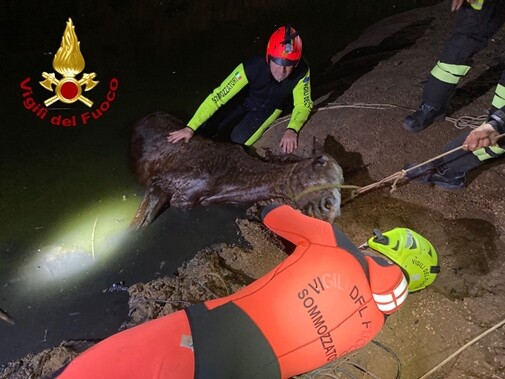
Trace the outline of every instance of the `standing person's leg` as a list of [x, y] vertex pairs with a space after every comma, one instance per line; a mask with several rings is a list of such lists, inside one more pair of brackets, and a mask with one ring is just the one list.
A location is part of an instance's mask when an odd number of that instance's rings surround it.
[[433, 69], [424, 89], [423, 96], [423, 102], [437, 109], [445, 109], [460, 79], [467, 73], [470, 68], [472, 57], [487, 46], [490, 39], [499, 29], [505, 21], [505, 0], [486, 0], [481, 10], [474, 10], [469, 4], [462, 8], [458, 17], [457, 24], [453, 34], [446, 42], [439, 61]]
[[466, 3], [458, 12], [458, 18], [454, 32], [446, 42], [439, 60], [433, 69], [424, 87], [421, 106], [418, 111], [407, 117], [404, 121], [404, 128], [413, 132], [418, 132], [424, 129], [432, 123], [445, 117], [445, 110], [459, 81], [470, 69], [471, 58], [479, 51], [486, 47], [489, 40], [503, 24], [505, 20], [505, 0], [486, 0], [481, 10], [476, 10]]
[[495, 90], [495, 94], [493, 98], [491, 107], [489, 111], [490, 115], [499, 109], [505, 109], [505, 70], [504, 70], [499, 81]]
[[[453, 189], [464, 188], [466, 184], [466, 176], [467, 172], [480, 166], [490, 159], [503, 157], [505, 152], [505, 142], [503, 138], [497, 145], [479, 149], [472, 152], [460, 149], [434, 162], [430, 166], [433, 168], [426, 167], [422, 167], [407, 174], [408, 177], [414, 180], [433, 184], [446, 189]], [[469, 130], [459, 136], [444, 146], [443, 151], [444, 153], [452, 150], [462, 145], [470, 132]]]

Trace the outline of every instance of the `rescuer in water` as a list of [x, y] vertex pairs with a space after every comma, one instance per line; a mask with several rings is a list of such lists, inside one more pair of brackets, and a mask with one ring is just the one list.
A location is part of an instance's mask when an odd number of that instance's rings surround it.
[[410, 230], [398, 228], [369, 239], [368, 246], [386, 255], [388, 259], [372, 254], [366, 254], [355, 246], [342, 232], [331, 224], [305, 215], [286, 205], [270, 205], [262, 211], [263, 223], [275, 233], [296, 245], [295, 251], [268, 273], [248, 286], [232, 295], [198, 304], [118, 333], [108, 338], [81, 354], [63, 370], [58, 379], [166, 378], [175, 379], [193, 379], [288, 378], [323, 366], [335, 359], [362, 347], [373, 339], [381, 329], [387, 316], [400, 308], [409, 292], [420, 290], [433, 282], [438, 272], [438, 257], [434, 248], [425, 238]]
[[247, 146], [253, 145], [279, 116], [288, 102], [292, 102], [293, 107], [290, 119], [279, 145], [284, 153], [291, 153], [298, 147], [298, 133], [307, 120], [313, 106], [311, 95], [310, 70], [308, 64], [302, 56], [302, 40], [297, 31], [288, 24], [277, 29], [270, 37], [266, 51], [266, 57], [256, 56], [238, 65], [224, 81], [201, 104], [185, 128], [173, 132], [166, 138], [169, 142], [176, 143], [182, 140], [188, 142], [196, 131], [209, 138], [223, 139]]

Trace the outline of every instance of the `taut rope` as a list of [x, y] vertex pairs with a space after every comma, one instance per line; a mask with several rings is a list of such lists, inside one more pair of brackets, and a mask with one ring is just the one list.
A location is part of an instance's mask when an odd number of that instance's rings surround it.
[[[387, 182], [394, 181], [391, 187], [390, 192], [394, 192], [396, 189], [396, 183], [407, 175], [407, 173], [417, 168], [425, 165], [438, 159], [453, 153], [464, 148], [466, 145], [462, 145], [432, 158], [414, 166], [408, 169], [403, 169], [379, 181], [366, 186], [360, 187], [353, 191], [349, 200], [348, 198], [347, 201], [351, 200], [358, 195], [380, 186]], [[505, 136], [505, 133], [498, 135], [497, 140]]]
[[302, 198], [308, 194], [317, 191], [327, 189], [340, 189], [344, 188], [351, 189], [359, 189], [359, 187], [354, 185], [348, 185], [337, 183], [329, 183], [317, 185], [310, 186], [305, 188], [301, 191], [295, 195], [292, 187], [290, 179], [298, 163], [297, 161], [291, 169], [288, 175], [286, 180], [287, 184], [287, 195], [289, 199], [295, 203]]
[[428, 377], [435, 372], [444, 365], [458, 355], [471, 345], [495, 330], [505, 325], [505, 319], [500, 322], [487, 330], [469, 342], [463, 346], [440, 363], [432, 369], [420, 377], [419, 379], [423, 379]]
[[[398, 181], [406, 176], [408, 172], [461, 149], [465, 146], [461, 146], [439, 155], [415, 166], [408, 169], [399, 171], [379, 181], [366, 186], [361, 187], [353, 185], [343, 185], [336, 183], [332, 183], [309, 187], [294, 196], [289, 179], [294, 168], [294, 166], [287, 180], [287, 185], [288, 197], [295, 202], [309, 193], [324, 189], [331, 189], [335, 188], [342, 189], [353, 189], [350, 197], [345, 201], [350, 201], [360, 194], [381, 186], [387, 182], [394, 181], [389, 192], [394, 192]], [[414, 111], [413, 109], [393, 104], [346, 103], [329, 103], [325, 106], [312, 110], [312, 113], [329, 110], [345, 108], [366, 109], [386, 110], [387, 109], [400, 108]], [[488, 115], [480, 115], [478, 116], [463, 116], [456, 118], [446, 117], [445, 120], [454, 124], [457, 129], [463, 129], [468, 127], [474, 129], [486, 122]], [[291, 116], [289, 114], [276, 120], [272, 125], [273, 126], [289, 120]], [[497, 139], [504, 137], [505, 133], [498, 136]]]
[[361, 187], [354, 185], [349, 185], [333, 183], [327, 183], [329, 184], [324, 184], [311, 186], [306, 188], [293, 197], [292, 200], [296, 202], [304, 196], [312, 192], [320, 190], [329, 189], [352, 189], [357, 190]]
[[[389, 182], [393, 181], [390, 192], [394, 192], [398, 181], [406, 176], [407, 173], [418, 168], [462, 149], [466, 146], [463, 145], [436, 156], [412, 167], [408, 169], [403, 169], [393, 174], [374, 183], [362, 187], [354, 185], [350, 185], [335, 183], [330, 183], [311, 186], [304, 189], [295, 195], [292, 188], [290, 180], [291, 175], [296, 167], [298, 163], [294, 164], [287, 178], [287, 197], [295, 203], [303, 197], [312, 192], [327, 189], [353, 189], [350, 198], [346, 199], [344, 203], [348, 202], [358, 196], [358, 195], [379, 187]], [[496, 138], [497, 140], [501, 138], [505, 137], [505, 132]]]

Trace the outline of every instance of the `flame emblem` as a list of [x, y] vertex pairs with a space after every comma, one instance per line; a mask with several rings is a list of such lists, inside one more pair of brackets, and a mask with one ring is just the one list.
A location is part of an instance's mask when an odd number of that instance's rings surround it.
[[73, 103], [79, 100], [90, 108], [94, 102], [82, 95], [83, 87], [84, 91], [88, 91], [95, 87], [99, 82], [92, 80], [96, 77], [96, 73], [84, 73], [80, 79], [76, 79], [77, 75], [84, 70], [85, 62], [80, 50], [80, 43], [77, 38], [71, 18], [69, 18], [67, 22], [60, 46], [53, 60], [53, 69], [64, 77], [58, 80], [54, 73], [43, 72], [42, 76], [45, 80], [38, 82], [46, 89], [56, 94], [43, 102], [47, 107], [59, 100], [65, 103]]

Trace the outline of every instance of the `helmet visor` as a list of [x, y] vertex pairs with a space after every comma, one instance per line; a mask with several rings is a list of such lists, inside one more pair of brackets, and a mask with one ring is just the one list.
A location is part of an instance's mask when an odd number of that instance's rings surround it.
[[298, 62], [298, 60], [282, 59], [284, 58], [275, 57], [271, 55], [269, 55], [269, 61], [271, 61], [281, 66], [295, 66]]

